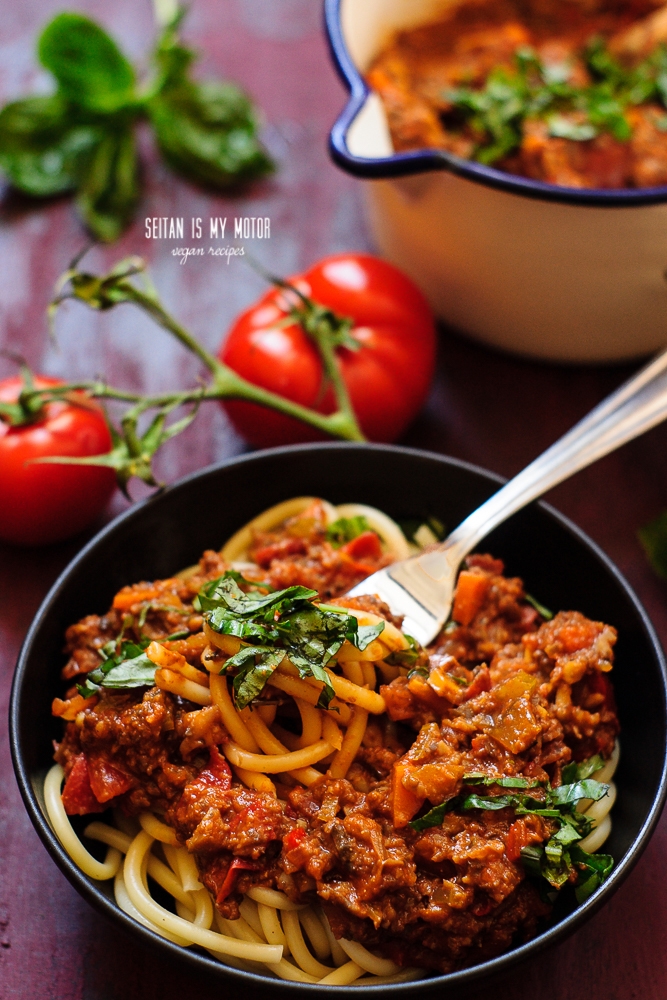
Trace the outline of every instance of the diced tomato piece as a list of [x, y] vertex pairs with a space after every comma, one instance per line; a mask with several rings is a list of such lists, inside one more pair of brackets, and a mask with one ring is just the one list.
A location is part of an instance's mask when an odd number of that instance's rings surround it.
[[88, 768], [85, 755], [82, 753], [76, 756], [73, 766], [67, 778], [62, 794], [62, 801], [67, 815], [85, 815], [91, 813], [102, 812], [104, 808], [98, 801], [94, 795], [91, 786]]
[[300, 845], [306, 838], [306, 831], [300, 827], [296, 827], [287, 834], [283, 841], [286, 850], [291, 851]]
[[382, 549], [380, 539], [376, 532], [372, 531], [365, 531], [344, 545], [340, 550], [355, 560], [374, 559], [380, 559], [382, 555]]
[[452, 613], [452, 619], [465, 627], [471, 623], [482, 606], [488, 590], [490, 579], [485, 573], [466, 570], [462, 570], [459, 575], [455, 592]]
[[226, 790], [230, 788], [232, 783], [232, 775], [231, 770], [226, 760], [220, 753], [216, 745], [212, 745], [209, 751], [209, 764], [199, 774], [196, 779], [199, 784], [208, 787], [218, 787]]
[[137, 783], [134, 779], [109, 761], [103, 754], [88, 754], [87, 761], [90, 786], [95, 797], [99, 803], [106, 803], [120, 795], [126, 792]]
[[506, 850], [507, 856], [511, 861], [515, 862], [519, 860], [521, 856], [521, 849], [532, 843], [540, 842], [544, 839], [541, 831], [537, 830], [523, 819], [518, 819], [509, 828], [506, 841]]
[[237, 858], [233, 860], [228, 870], [222, 885], [216, 896], [216, 904], [220, 905], [234, 890], [235, 885], [241, 870], [256, 870], [258, 866], [256, 863]]
[[392, 820], [395, 829], [405, 827], [419, 810], [425, 799], [403, 785], [403, 778], [411, 769], [408, 764], [395, 763], [392, 773], [391, 796]]

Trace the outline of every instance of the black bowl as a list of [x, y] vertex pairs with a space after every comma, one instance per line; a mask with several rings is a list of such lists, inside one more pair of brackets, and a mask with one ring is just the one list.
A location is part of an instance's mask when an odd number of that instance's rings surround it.
[[[124, 928], [198, 970], [271, 992], [318, 992], [318, 986], [292, 984], [226, 968], [202, 952], [175, 946], [133, 921], [115, 905], [110, 882], [96, 883], [82, 874], [61, 847], [44, 816], [42, 784], [52, 759], [52, 739], [59, 737], [61, 726], [50, 714], [51, 699], [62, 691], [59, 679], [64, 629], [84, 615], [106, 611], [116, 590], [127, 583], [168, 576], [195, 562], [205, 548], [219, 548], [237, 528], [273, 503], [301, 494], [320, 495], [335, 503], [355, 501], [375, 505], [395, 517], [434, 514], [451, 529], [498, 488], [501, 479], [454, 459], [397, 447], [348, 444], [317, 444], [251, 454], [196, 474], [124, 513], [95, 537], [60, 576], [43, 603], [29, 631], [20, 654], [11, 696], [11, 745], [15, 770], [24, 802], [40, 838], [64, 875], [89, 902]], [[611, 877], [589, 900], [571, 912], [563, 912], [551, 926], [531, 942], [493, 960], [460, 972], [391, 987], [393, 992], [413, 995], [464, 989], [484, 977], [505, 975], [513, 966], [573, 932], [609, 898], [637, 862], [659, 818], [667, 790], [665, 762], [667, 672], [663, 653], [648, 617], [626, 581], [604, 554], [577, 528], [551, 508], [534, 503], [494, 531], [482, 547], [505, 561], [508, 573], [524, 578], [528, 590], [549, 608], [577, 610], [618, 627], [619, 637], [614, 681], [622, 729], [617, 801], [613, 813], [613, 832], [606, 848], [617, 861]], [[331, 995], [349, 995], [353, 987], [327, 987]], [[386, 987], [366, 987], [373, 993]]]

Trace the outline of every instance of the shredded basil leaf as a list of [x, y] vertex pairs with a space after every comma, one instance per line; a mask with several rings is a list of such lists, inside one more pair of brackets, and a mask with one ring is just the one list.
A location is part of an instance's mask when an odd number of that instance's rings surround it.
[[[422, 648], [414, 638], [406, 633], [403, 634], [408, 643], [409, 648], [401, 650], [393, 651], [384, 659], [386, 663], [392, 665], [413, 668], [417, 662], [422, 652]], [[424, 674], [428, 676], [428, 671], [424, 669]]]
[[[614, 862], [609, 855], [588, 855], [576, 845], [592, 831], [593, 823], [584, 813], [576, 812], [576, 803], [585, 798], [598, 800], [607, 794], [609, 786], [586, 776], [600, 769], [601, 758], [594, 757], [580, 764], [569, 765], [570, 774], [575, 780], [556, 788], [522, 777], [494, 776], [479, 772], [467, 773], [463, 778], [464, 785], [483, 785], [522, 790], [497, 795], [463, 794], [443, 802], [409, 824], [416, 832], [441, 825], [447, 813], [454, 810], [467, 811], [477, 809], [495, 811], [511, 807], [517, 816], [536, 815], [554, 821], [557, 827], [545, 843], [528, 845], [520, 851], [526, 874], [544, 879], [554, 889], [560, 889], [566, 882], [576, 881], [576, 898], [580, 902], [598, 888], [611, 871]], [[526, 793], [527, 789], [539, 788], [539, 794]]]
[[564, 785], [588, 778], [595, 773], [603, 768], [605, 763], [603, 759], [598, 755], [594, 755], [580, 763], [572, 762], [564, 766], [561, 773], [562, 782]]
[[160, 640], [162, 642], [179, 640], [180, 639], [188, 638], [191, 634], [189, 630], [185, 629], [180, 631], [175, 632], [167, 636]]
[[317, 705], [326, 709], [335, 694], [326, 667], [346, 640], [360, 650], [364, 650], [384, 629], [384, 622], [369, 626], [360, 626], [356, 618], [342, 609], [312, 603], [318, 592], [297, 585], [266, 595], [255, 590], [245, 594], [239, 586], [239, 581], [259, 588], [264, 585], [251, 583], [232, 571], [206, 584], [195, 599], [195, 607], [202, 612], [209, 627], [221, 634], [234, 635], [250, 643], [251, 653], [245, 648], [225, 662], [221, 672], [234, 671], [234, 696], [238, 707], [245, 707], [260, 693], [273, 671], [286, 655], [302, 677], [314, 677], [324, 685]]
[[526, 601], [547, 621], [553, 619], [554, 615], [552, 611], [551, 611], [539, 602], [530, 594], [526, 593], [524, 596]]
[[114, 640], [103, 648], [105, 657], [101, 665], [87, 675], [85, 684], [77, 686], [78, 692], [87, 698], [102, 688], [116, 690], [129, 689], [155, 685], [154, 677], [157, 667], [146, 655], [144, 651], [151, 642], [147, 637], [137, 642], [122, 641], [118, 649], [118, 640]]
[[590, 141], [602, 132], [609, 132], [617, 141], [628, 142], [632, 133], [626, 114], [627, 108], [653, 101], [667, 107], [667, 47], [661, 45], [643, 61], [631, 68], [624, 67], [611, 56], [601, 38], [593, 38], [581, 54], [592, 82], [582, 86], [570, 83], [571, 66], [566, 63], [553, 65], [543, 63], [531, 48], [523, 46], [516, 50], [514, 70], [510, 72], [500, 67], [492, 70], [481, 88], [461, 87], [445, 91], [443, 96], [452, 105], [451, 126], [454, 130], [463, 122], [478, 141], [473, 157], [483, 163], [492, 164], [512, 154], [521, 145], [525, 120], [540, 120], [545, 122], [550, 135], [578, 142]]

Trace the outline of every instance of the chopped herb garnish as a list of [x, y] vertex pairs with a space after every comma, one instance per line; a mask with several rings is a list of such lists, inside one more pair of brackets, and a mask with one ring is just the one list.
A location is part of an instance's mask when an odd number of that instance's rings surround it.
[[510, 155], [521, 146], [524, 122], [528, 119], [545, 121], [549, 135], [579, 142], [589, 141], [605, 131], [621, 142], [629, 141], [632, 133], [626, 114], [627, 108], [652, 101], [667, 106], [667, 47], [662, 45], [635, 67], [625, 68], [612, 57], [601, 39], [595, 38], [589, 44], [581, 55], [592, 82], [582, 87], [571, 83], [571, 64], [544, 64], [530, 47], [520, 47], [515, 54], [515, 69], [511, 72], [501, 67], [492, 70], [482, 88], [462, 87], [445, 91], [444, 96], [452, 105], [453, 128], [462, 120], [479, 140], [472, 156], [482, 163], [492, 164]]
[[334, 694], [326, 667], [346, 640], [362, 651], [384, 630], [384, 622], [369, 626], [360, 626], [356, 618], [344, 610], [312, 603], [318, 592], [299, 586], [293, 586], [267, 595], [254, 591], [245, 594], [239, 587], [239, 575], [229, 571], [203, 587], [195, 601], [196, 608], [202, 611], [209, 627], [218, 633], [236, 636], [251, 644], [224, 662], [221, 672], [233, 672], [234, 698], [239, 709], [245, 707], [259, 694], [273, 672], [286, 656], [297, 669], [301, 677], [314, 677], [324, 684], [318, 704], [327, 708]]
[[577, 781], [587, 779], [604, 767], [605, 762], [600, 755], [595, 755], [580, 763], [572, 762], [564, 766], [561, 773], [562, 781], [564, 785], [570, 784]]
[[548, 621], [553, 619], [554, 615], [551, 611], [539, 602], [530, 594], [526, 593], [524, 596], [527, 603], [529, 603], [538, 613], [541, 617]]
[[[98, 692], [100, 688], [120, 690], [149, 686], [154, 686], [156, 666], [146, 655], [144, 651], [150, 643], [150, 639], [142, 638], [139, 643], [122, 641], [118, 650], [109, 652], [100, 667], [88, 673], [85, 684], [76, 686], [81, 695], [88, 697]], [[113, 640], [113, 647], [117, 647], [117, 640]], [[110, 644], [104, 647], [105, 654]]]
[[161, 642], [172, 641], [188, 638], [191, 634], [189, 630], [185, 629], [180, 631], [175, 632], [167, 636], [160, 640]]
[[[408, 649], [393, 651], [385, 658], [385, 662], [390, 665], [410, 668], [414, 668], [422, 652], [422, 648], [416, 640], [404, 632], [404, 636], [408, 643]], [[429, 671], [426, 669], [422, 672], [427, 676]]]
[[365, 515], [357, 515], [350, 518], [340, 518], [327, 527], [326, 532], [326, 537], [336, 549], [365, 532], [372, 530]]
[[576, 845], [592, 831], [593, 823], [585, 814], [576, 811], [576, 804], [583, 799], [599, 800], [607, 794], [609, 786], [587, 776], [600, 769], [603, 762], [598, 755], [580, 764], [568, 765], [568, 775], [574, 780], [556, 787], [518, 776], [494, 776], [479, 772], [464, 774], [463, 785], [481, 785], [523, 790], [494, 795], [464, 793], [437, 805], [424, 815], [409, 824], [416, 832], [441, 825], [447, 812], [456, 810], [467, 811], [475, 809], [495, 811], [506, 808], [513, 808], [517, 816], [536, 815], [555, 822], [556, 828], [545, 844], [535, 844], [522, 848], [521, 855], [527, 874], [542, 877], [554, 888], [558, 889], [576, 875], [576, 898], [580, 902], [597, 889], [611, 871], [613, 860], [607, 855], [588, 855]]

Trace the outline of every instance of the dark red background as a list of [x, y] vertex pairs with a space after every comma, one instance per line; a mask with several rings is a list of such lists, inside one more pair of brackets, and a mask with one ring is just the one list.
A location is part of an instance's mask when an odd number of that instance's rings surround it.
[[[289, 274], [331, 250], [372, 248], [363, 219], [362, 184], [343, 175], [327, 160], [326, 133], [345, 95], [330, 64], [322, 34], [319, 0], [193, 0], [186, 35], [202, 51], [204, 71], [231, 76], [246, 86], [264, 109], [266, 142], [281, 166], [277, 175], [241, 199], [212, 198], [176, 179], [152, 161], [138, 221], [118, 246], [92, 251], [86, 262], [97, 270], [132, 252], [147, 256], [165, 303], [213, 350], [236, 312], [248, 305], [262, 288], [262, 281], [239, 260], [206, 257], [178, 265], [170, 242], [144, 239], [144, 216], [185, 216], [202, 216], [268, 215], [272, 222], [272, 240], [252, 245], [255, 256], [274, 272]], [[0, 547], [1, 790], [0, 794], [0, 997], [75, 1000], [214, 998], [229, 989], [221, 983], [193, 980], [190, 970], [164, 961], [120, 933], [85, 904], [55, 868], [32, 830], [13, 779], [4, 729], [11, 675], [21, 640], [48, 586], [83, 539], [34, 553]], [[44, 312], [53, 283], [85, 239], [67, 199], [37, 209], [6, 193], [0, 209], [0, 346], [22, 352], [34, 368], [70, 378], [104, 373], [113, 383], [150, 391], [189, 384], [198, 376], [197, 366], [178, 346], [128, 306], [101, 316], [72, 304], [59, 319], [57, 346], [47, 340]], [[599, 369], [549, 367], [500, 356], [443, 332], [436, 380], [426, 409], [405, 439], [408, 444], [459, 456], [511, 477], [629, 374], [631, 367]], [[492, 989], [496, 1000], [632, 1000], [663, 1000], [667, 993], [667, 819], [663, 819], [642, 861], [608, 906], [572, 939], [520, 969], [511, 980]], [[667, 428], [659, 428], [553, 491], [548, 499], [587, 531], [620, 566], [645, 603], [663, 640], [667, 637], [667, 588], [651, 574], [636, 539], [637, 528], [667, 505]], [[55, 0], [4, 0], [0, 44], [0, 95], [5, 101], [49, 84], [33, 60], [35, 32], [63, 5]], [[162, 457], [159, 471], [166, 481], [242, 450], [243, 445], [213, 404]], [[80, 0], [73, 6], [98, 18], [119, 38], [134, 61], [143, 58], [153, 32], [149, 2], [115, 4]], [[0, 357], [0, 377], [14, 371], [10, 362]], [[483, 986], [472, 997], [481, 1000], [489, 993]], [[146, 158], [152, 158], [150, 140], [145, 136]], [[109, 515], [124, 505], [116, 499]]]

